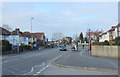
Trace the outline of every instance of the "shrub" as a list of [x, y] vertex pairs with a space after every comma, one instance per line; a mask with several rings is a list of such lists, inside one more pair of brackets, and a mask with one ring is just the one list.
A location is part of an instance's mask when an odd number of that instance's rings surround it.
[[115, 44], [118, 45], [120, 45], [120, 37], [118, 37], [113, 40], [115, 40]]
[[9, 41], [5, 40], [0, 40], [0, 44], [2, 45], [2, 51], [7, 51], [11, 50], [11, 46], [13, 45], [9, 44]]
[[107, 41], [103, 42], [94, 42], [93, 45], [109, 45], [109, 42]]
[[20, 48], [25, 49], [30, 49], [31, 47], [31, 45], [26, 45], [22, 44], [21, 43]]
[[110, 41], [109, 44], [112, 45], [116, 45], [115, 42], [116, 41]]
[[93, 42], [92, 45], [100, 45], [100, 42]]
[[106, 40], [104, 43], [104, 45], [110, 45], [108, 41]]

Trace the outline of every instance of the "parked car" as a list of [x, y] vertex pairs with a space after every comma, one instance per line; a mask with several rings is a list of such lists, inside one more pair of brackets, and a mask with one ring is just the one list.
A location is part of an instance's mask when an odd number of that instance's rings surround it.
[[67, 51], [67, 49], [65, 45], [61, 45], [63, 46], [60, 46], [60, 51]]

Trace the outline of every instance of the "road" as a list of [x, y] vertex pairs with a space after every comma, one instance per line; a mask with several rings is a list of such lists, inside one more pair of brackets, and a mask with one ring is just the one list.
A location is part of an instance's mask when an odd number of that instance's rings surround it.
[[64, 54], [64, 52], [60, 52], [59, 53], [58, 48], [50, 48], [52, 49], [48, 48], [50, 49], [39, 50], [27, 52], [25, 52], [21, 54], [12, 54], [3, 56], [2, 63], [3, 66], [2, 67], [3, 75], [32, 75], [39, 71], [41, 68], [41, 71], [47, 68], [48, 66], [49, 68], [49, 62], [50, 62], [56, 57], [62, 54]]
[[[67, 51], [68, 53], [65, 51], [59, 51], [59, 48], [47, 48], [49, 49], [38, 50], [26, 52], [21, 53], [17, 54], [13, 54], [5, 55], [2, 57], [2, 74], [5, 75], [109, 75], [111, 74], [99, 73], [95, 72], [91, 72], [76, 70], [62, 68], [51, 65], [50, 62], [51, 62], [56, 59], [58, 59], [56, 58], [61, 59], [63, 57], [64, 61], [65, 60], [63, 56], [60, 55], [62, 55], [66, 53], [66, 54], [68, 54], [72, 52], [69, 50]], [[84, 53], [79, 53], [79, 56], [83, 56]], [[64, 63], [71, 62], [69, 61], [65, 61], [67, 62], [62, 62]], [[89, 53], [90, 52], [86, 53], [85, 54], [85, 55]], [[115, 64], [114, 66], [117, 68]], [[70, 49], [70, 47], [67, 48]], [[70, 63], [73, 64], [75, 63]], [[70, 56], [69, 57], [70, 59]], [[59, 57], [61, 58], [58, 58]]]
[[109, 69], [118, 70], [118, 59], [112, 58], [98, 57], [94, 56], [90, 56], [90, 53], [87, 49], [86, 47], [83, 51], [82, 47], [81, 47], [79, 48], [80, 52], [76, 52], [74, 51], [67, 54], [63, 56], [56, 60], [56, 63], [66, 65], [72, 66], [83, 67], [100, 68]]

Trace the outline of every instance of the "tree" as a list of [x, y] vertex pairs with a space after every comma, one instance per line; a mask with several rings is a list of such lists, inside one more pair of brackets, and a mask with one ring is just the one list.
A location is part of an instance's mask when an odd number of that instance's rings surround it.
[[[99, 41], [99, 34], [103, 32], [103, 30], [98, 31], [100, 30], [94, 30], [96, 31], [90, 30], [91, 31], [87, 30], [86, 32], [86, 36], [87, 38], [91, 38], [91, 41], [92, 40]], [[93, 37], [91, 37], [91, 36], [92, 36]]]
[[79, 38], [77, 33], [73, 35], [73, 40], [74, 40], [78, 42], [79, 42]]
[[13, 30], [9, 25], [5, 24], [2, 26], [2, 27], [7, 30], [9, 31], [13, 31]]
[[86, 37], [85, 36], [84, 41], [86, 41], [86, 43], [89, 43], [89, 39]]
[[79, 37], [79, 41], [80, 39], [82, 44], [84, 42], [83, 37], [83, 33], [81, 32]]
[[63, 35], [61, 32], [57, 32], [53, 34], [53, 39], [54, 41], [62, 39]]

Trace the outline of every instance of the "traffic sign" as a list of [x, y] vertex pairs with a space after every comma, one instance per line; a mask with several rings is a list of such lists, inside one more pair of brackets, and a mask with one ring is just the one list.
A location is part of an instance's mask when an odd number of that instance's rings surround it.
[[32, 44], [34, 41], [35, 40], [31, 40]]

